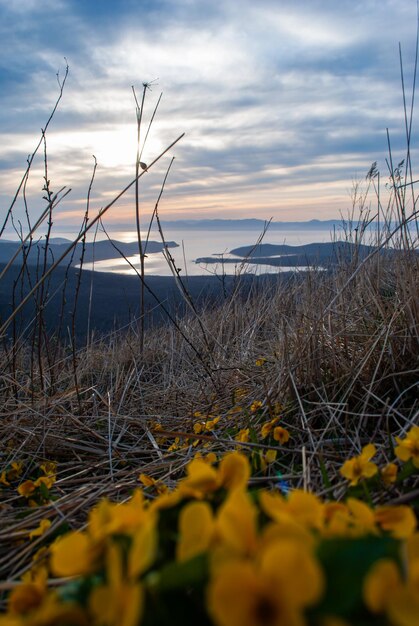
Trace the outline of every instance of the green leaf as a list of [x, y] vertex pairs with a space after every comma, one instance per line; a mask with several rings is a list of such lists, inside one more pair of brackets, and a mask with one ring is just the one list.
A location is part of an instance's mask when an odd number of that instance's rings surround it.
[[326, 576], [327, 586], [326, 593], [320, 608], [321, 612], [350, 618], [365, 611], [363, 603], [363, 585], [365, 576], [376, 561], [383, 558], [389, 558], [397, 562], [401, 567], [400, 542], [390, 537], [382, 537], [369, 536], [355, 539], [346, 539], [342, 538], [325, 540], [320, 545], [318, 551], [318, 557], [323, 567]]
[[41, 495], [44, 500], [49, 500], [50, 496], [49, 490], [47, 486], [42, 482], [41, 482], [39, 486], [39, 491]]
[[332, 486], [331, 482], [329, 478], [325, 464], [321, 455], [319, 455], [318, 459], [319, 457], [320, 470], [322, 478], [323, 484], [325, 488], [331, 488]]
[[179, 563], [172, 562], [165, 566], [160, 572], [158, 576], [152, 583], [158, 586], [159, 590], [164, 591], [188, 587], [190, 586], [194, 587], [203, 585], [206, 581], [208, 577], [208, 559], [206, 553], [195, 557], [187, 561]]

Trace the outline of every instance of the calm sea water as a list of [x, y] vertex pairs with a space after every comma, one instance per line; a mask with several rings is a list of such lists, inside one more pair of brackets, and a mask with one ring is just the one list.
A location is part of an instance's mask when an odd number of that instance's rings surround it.
[[[241, 258], [229, 254], [230, 250], [241, 246], [252, 245], [257, 242], [260, 232], [251, 230], [213, 230], [189, 229], [182, 231], [174, 228], [165, 230], [164, 234], [166, 241], [174, 241], [180, 246], [169, 250], [175, 260], [176, 266], [181, 269], [181, 275], [205, 275], [217, 273], [235, 274], [241, 266]], [[263, 239], [263, 243], [277, 244], [302, 245], [307, 243], [328, 242], [332, 240], [332, 233], [328, 230], [281, 230], [268, 230]], [[171, 275], [171, 271], [163, 253], [154, 253], [148, 255], [145, 261], [146, 275]], [[115, 259], [95, 262], [94, 267], [95, 271], [114, 272], [124, 274], [134, 274], [134, 270], [127, 265], [125, 259]], [[275, 273], [295, 268], [281, 268], [251, 264], [246, 264], [246, 271], [257, 273]], [[127, 242], [136, 240], [135, 232], [123, 231], [117, 231], [110, 234], [113, 239]], [[195, 262], [198, 257], [212, 257], [220, 260], [218, 264], [199, 264]], [[139, 269], [139, 256], [129, 257], [130, 262]], [[155, 241], [161, 241], [159, 233], [154, 231], [149, 238]], [[238, 262], [222, 264], [222, 258], [233, 259]], [[93, 269], [93, 264], [85, 264], [85, 269]]]

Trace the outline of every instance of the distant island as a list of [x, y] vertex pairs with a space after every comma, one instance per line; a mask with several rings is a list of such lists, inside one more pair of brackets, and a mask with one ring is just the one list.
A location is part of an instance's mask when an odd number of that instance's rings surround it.
[[[123, 242], [106, 239], [94, 242], [85, 243], [84, 262], [100, 261], [117, 258], [121, 252], [123, 256], [128, 257], [139, 254], [138, 242]], [[48, 262], [53, 262], [57, 259], [64, 253], [71, 243], [71, 241], [63, 238], [51, 238], [48, 245]], [[34, 241], [30, 247], [26, 244], [25, 249], [27, 256], [27, 263], [31, 265], [38, 263], [43, 257], [45, 242], [45, 237]], [[15, 254], [21, 242], [9, 241], [0, 241], [0, 263], [7, 263], [11, 257]], [[149, 241], [143, 243], [145, 254], [149, 254], [161, 252], [164, 247], [163, 242]], [[72, 265], [79, 265], [82, 252], [82, 244], [78, 243], [71, 259], [72, 252], [68, 255]], [[178, 247], [177, 243], [169, 240], [166, 244], [168, 248]], [[22, 263], [22, 253], [16, 257], [15, 263]]]
[[[343, 262], [348, 262], [356, 256], [358, 260], [362, 260], [375, 250], [375, 246], [359, 244], [343, 241], [337, 241], [326, 243], [313, 243], [297, 246], [282, 244], [263, 244], [244, 246], [233, 249], [228, 253], [234, 257], [219, 255], [197, 258], [195, 262], [201, 264], [215, 264], [248, 262], [259, 265], [268, 265], [276, 267], [303, 267], [310, 266], [315, 267], [330, 268]], [[389, 257], [399, 253], [394, 249], [382, 249], [379, 254]]]

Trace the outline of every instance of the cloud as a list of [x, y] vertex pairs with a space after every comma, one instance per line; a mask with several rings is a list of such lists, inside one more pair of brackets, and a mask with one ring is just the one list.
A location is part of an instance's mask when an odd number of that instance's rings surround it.
[[[349, 200], [347, 191], [355, 174], [362, 178], [375, 159], [385, 173], [386, 127], [390, 130], [396, 157], [402, 154], [404, 125], [398, 61], [398, 41], [403, 41], [406, 84], [411, 80], [416, 16], [414, 3], [344, 0], [338, 4], [331, 0], [271, 0], [213, 3], [206, 0], [166, 0], [140, 3], [131, 1], [91, 3], [73, 0], [10, 3], [0, 0], [2, 54], [0, 66], [1, 107], [0, 112], [0, 167], [2, 171], [2, 203], [6, 203], [31, 150], [48, 117], [58, 93], [56, 70], [63, 76], [66, 56], [71, 68], [63, 99], [48, 132], [51, 177], [72, 187], [72, 199], [63, 203], [63, 212], [73, 216], [74, 206], [83, 206], [94, 154], [99, 164], [93, 202], [99, 207], [133, 177], [136, 146], [136, 118], [132, 85], [141, 100], [143, 83], [158, 78], [147, 91], [143, 136], [161, 89], [164, 93], [143, 156], [148, 163], [183, 130], [187, 134], [175, 150], [176, 159], [163, 204], [172, 217], [201, 214], [227, 217], [279, 215], [300, 219], [336, 217]], [[153, 175], [149, 174], [142, 194], [148, 210], [152, 210], [168, 160]], [[129, 201], [120, 204], [118, 219], [130, 212]], [[42, 188], [42, 158], [37, 186]]]

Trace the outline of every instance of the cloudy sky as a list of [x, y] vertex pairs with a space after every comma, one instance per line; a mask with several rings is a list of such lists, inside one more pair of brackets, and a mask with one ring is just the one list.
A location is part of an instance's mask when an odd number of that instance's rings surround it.
[[[56, 219], [61, 228], [77, 227], [82, 218], [95, 155], [99, 164], [92, 193], [92, 212], [97, 211], [133, 178], [136, 149], [136, 116], [132, 85], [141, 98], [142, 83], [154, 81], [146, 94], [144, 131], [160, 93], [164, 92], [142, 159], [149, 163], [182, 132], [187, 133], [170, 154], [176, 157], [161, 204], [164, 219], [257, 217], [262, 219], [297, 220], [337, 218], [350, 207], [353, 181], [364, 178], [373, 160], [386, 175], [386, 127], [390, 131], [395, 157], [402, 155], [404, 126], [398, 48], [402, 44], [407, 87], [411, 86], [416, 30], [416, 0], [221, 0], [0, 0], [0, 198], [2, 215], [6, 211], [58, 94], [57, 70], [62, 81], [66, 57], [70, 71], [62, 99], [47, 135], [49, 177], [54, 191], [66, 185], [73, 190], [57, 210]], [[167, 155], [141, 179], [141, 206], [145, 215], [151, 213], [170, 159]], [[42, 208], [43, 159], [36, 160], [27, 187], [28, 209], [33, 220]], [[127, 194], [107, 216], [107, 223], [129, 228], [134, 223], [133, 194]], [[15, 220], [20, 218], [23, 202], [19, 198], [15, 210]]]

